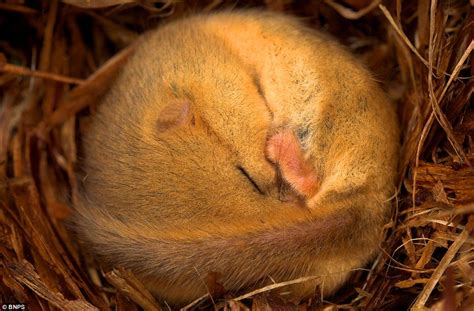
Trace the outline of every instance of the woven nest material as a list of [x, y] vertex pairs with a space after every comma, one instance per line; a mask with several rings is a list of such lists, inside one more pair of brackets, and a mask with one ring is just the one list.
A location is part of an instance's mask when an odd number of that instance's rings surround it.
[[[297, 306], [285, 305], [290, 309], [338, 309], [425, 310], [474, 310], [474, 168], [473, 138], [474, 112], [471, 103], [474, 70], [472, 60], [474, 21], [473, 2], [458, 0], [445, 1], [317, 0], [295, 1], [285, 0], [247, 1], [143, 1], [123, 0], [89, 1], [84, 0], [52, 1], [7, 0], [0, 2], [0, 303], [24, 304], [29, 310], [159, 310], [163, 308], [133, 275], [125, 270], [102, 271], [91, 255], [81, 249], [63, 223], [71, 212], [69, 205], [77, 198], [78, 184], [76, 177], [78, 140], [99, 99], [127, 57], [133, 44], [143, 32], [165, 22], [196, 12], [204, 12], [232, 7], [259, 7], [299, 16], [311, 27], [326, 30], [346, 45], [369, 66], [397, 106], [403, 135], [399, 175], [399, 191], [393, 199], [395, 208], [391, 222], [386, 225], [386, 236], [376, 260], [366, 270], [355, 272], [350, 282], [333, 297], [322, 299], [318, 296]], [[204, 297], [187, 308], [235, 310], [275, 308], [275, 303], [267, 298], [270, 287], [251, 293], [232, 293], [212, 299]]]

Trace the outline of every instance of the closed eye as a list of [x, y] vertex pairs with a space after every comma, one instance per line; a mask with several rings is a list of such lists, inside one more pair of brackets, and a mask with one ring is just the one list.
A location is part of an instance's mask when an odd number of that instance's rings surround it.
[[251, 183], [254, 188], [259, 194], [263, 195], [264, 193], [257, 184], [251, 177], [247, 171], [242, 167], [240, 166], [235, 167], [238, 169], [243, 176], [247, 178], [247, 180]]

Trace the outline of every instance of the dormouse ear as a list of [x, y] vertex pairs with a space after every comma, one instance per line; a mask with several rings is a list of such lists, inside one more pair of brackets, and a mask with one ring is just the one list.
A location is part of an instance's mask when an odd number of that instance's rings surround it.
[[166, 131], [174, 127], [182, 125], [189, 121], [191, 113], [190, 112], [190, 101], [187, 99], [175, 99], [166, 105], [160, 112], [157, 119], [156, 124], [157, 129], [161, 132]]

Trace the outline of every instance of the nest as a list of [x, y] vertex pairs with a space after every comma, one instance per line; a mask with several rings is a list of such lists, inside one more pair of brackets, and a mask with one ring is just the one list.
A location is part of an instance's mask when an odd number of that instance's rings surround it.
[[[285, 305], [290, 309], [412, 309], [472, 310], [474, 306], [474, 258], [472, 233], [474, 225], [474, 161], [473, 144], [474, 112], [470, 102], [474, 83], [472, 78], [473, 22], [472, 1], [454, 0], [449, 1], [313, 0], [299, 1], [283, 0], [245, 1], [195, 0], [179, 1], [123, 0], [89, 1], [84, 0], [46, 1], [9, 0], [0, 3], [0, 95], [0, 303], [13, 303], [31, 310], [140, 310], [159, 310], [163, 308], [130, 272], [120, 269], [103, 272], [90, 254], [80, 248], [63, 223], [71, 213], [70, 204], [77, 199], [78, 183], [76, 175], [78, 139], [97, 103], [129, 54], [131, 48], [143, 32], [165, 22], [196, 12], [204, 12], [232, 7], [242, 8], [255, 7], [285, 12], [301, 17], [309, 26], [329, 32], [365, 61], [397, 106], [402, 130], [402, 143], [398, 193], [393, 199], [395, 209], [377, 258], [367, 269], [355, 272], [350, 282], [333, 297], [315, 297], [298, 305]], [[268, 309], [276, 306], [267, 296], [272, 286], [250, 293], [232, 293], [213, 299], [205, 296], [186, 309]]]

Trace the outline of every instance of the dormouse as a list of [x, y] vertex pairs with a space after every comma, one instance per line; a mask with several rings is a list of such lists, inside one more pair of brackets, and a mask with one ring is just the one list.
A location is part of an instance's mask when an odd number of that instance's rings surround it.
[[308, 28], [293, 18], [274, 13], [251, 11], [236, 11], [193, 16], [167, 24], [150, 33], [132, 56], [101, 103], [89, 129], [83, 138], [82, 196], [75, 209], [74, 223], [79, 236], [103, 264], [131, 269], [157, 297], [172, 305], [181, 306], [207, 293], [206, 279], [213, 274], [217, 283], [228, 291], [250, 290], [272, 283], [310, 276], [317, 278], [284, 288], [288, 298], [301, 299], [320, 293], [330, 295], [343, 284], [354, 269], [364, 267], [378, 250], [383, 226], [390, 215], [390, 197], [394, 194], [399, 138], [396, 116], [387, 98], [366, 69], [347, 51], [327, 35]]

